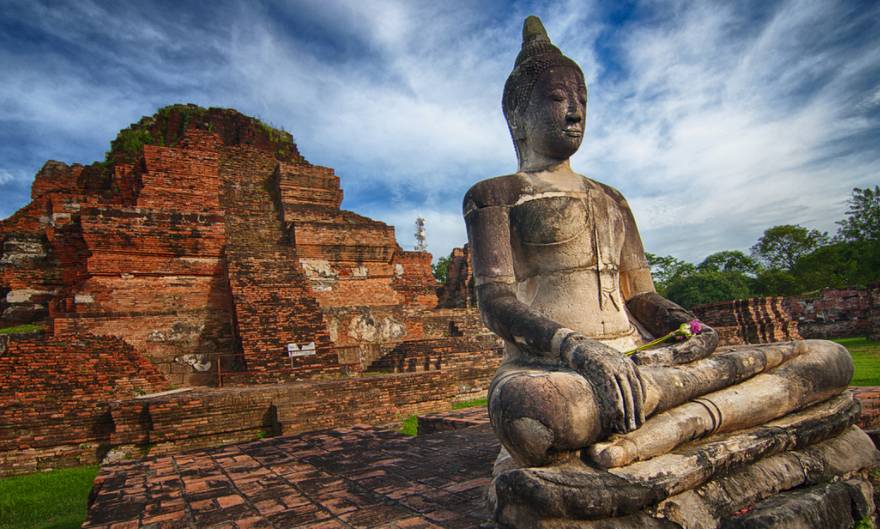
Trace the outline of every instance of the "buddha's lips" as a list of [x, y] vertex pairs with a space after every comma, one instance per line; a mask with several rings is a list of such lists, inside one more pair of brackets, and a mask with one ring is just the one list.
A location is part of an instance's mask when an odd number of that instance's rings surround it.
[[575, 129], [564, 129], [564, 133], [569, 136], [574, 137], [581, 137], [583, 134], [583, 132], [579, 130]]

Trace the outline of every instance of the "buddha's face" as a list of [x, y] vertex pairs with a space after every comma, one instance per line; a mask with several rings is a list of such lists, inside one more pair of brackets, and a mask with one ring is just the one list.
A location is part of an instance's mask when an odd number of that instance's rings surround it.
[[575, 153], [580, 146], [583, 138], [586, 107], [586, 88], [582, 74], [572, 67], [559, 66], [548, 69], [539, 77], [531, 92], [528, 106], [522, 116], [522, 129], [525, 148], [550, 159], [565, 160]]

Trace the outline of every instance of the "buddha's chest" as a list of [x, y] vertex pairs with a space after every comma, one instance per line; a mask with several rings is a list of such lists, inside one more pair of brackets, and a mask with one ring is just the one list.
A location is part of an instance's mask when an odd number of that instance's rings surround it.
[[625, 235], [624, 217], [619, 205], [604, 193], [593, 189], [581, 193], [559, 192], [547, 192], [534, 196], [523, 197], [509, 210], [510, 229], [515, 271], [518, 281], [541, 274], [591, 268], [598, 271], [616, 273]]

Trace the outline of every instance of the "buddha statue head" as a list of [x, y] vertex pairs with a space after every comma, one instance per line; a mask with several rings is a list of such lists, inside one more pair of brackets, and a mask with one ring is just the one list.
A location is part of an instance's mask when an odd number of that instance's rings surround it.
[[503, 92], [502, 107], [515, 145], [520, 170], [537, 170], [566, 160], [577, 151], [583, 138], [587, 93], [583, 74], [579, 66], [552, 44], [539, 18], [531, 15], [524, 23], [522, 48], [516, 59], [514, 68], [507, 80]]

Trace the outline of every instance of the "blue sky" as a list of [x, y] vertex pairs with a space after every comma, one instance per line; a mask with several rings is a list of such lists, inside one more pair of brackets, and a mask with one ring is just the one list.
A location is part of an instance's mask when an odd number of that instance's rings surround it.
[[190, 102], [206, 106], [232, 107], [290, 131], [308, 161], [335, 168], [345, 190], [344, 207], [397, 226], [398, 241], [411, 248], [416, 216], [426, 217], [429, 249], [438, 257], [467, 240], [459, 207], [464, 193], [477, 180], [515, 171], [515, 155], [500, 109], [502, 87], [518, 51], [523, 17], [541, 15], [554, 42], [583, 67], [590, 92], [585, 143], [573, 159], [574, 170], [621, 189], [633, 207], [647, 250], [697, 262], [714, 251], [749, 248], [768, 226], [791, 223], [833, 232], [853, 187], [880, 184], [880, 3], [819, 1], [693, 2], [516, 2], [332, 0], [276, 2], [191, 2], [0, 1], [0, 219], [26, 204], [33, 175], [47, 159], [86, 163], [101, 159], [118, 130], [167, 104]]

